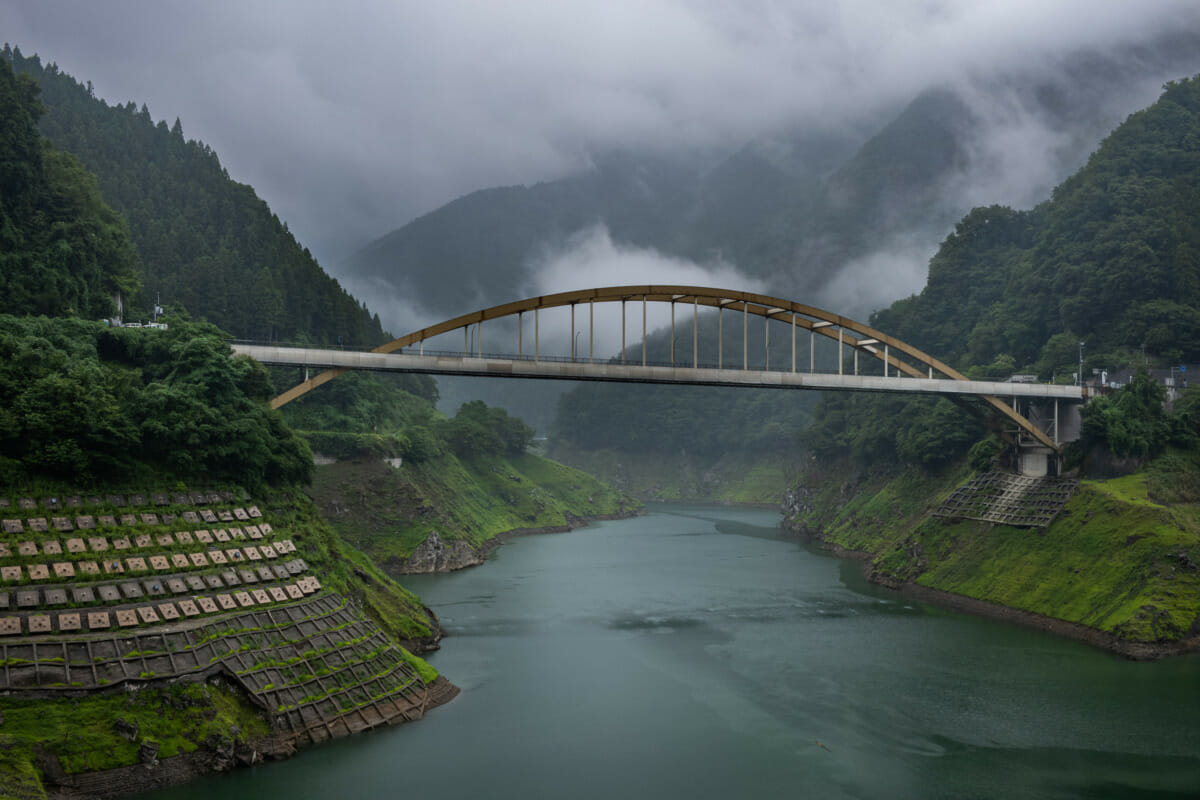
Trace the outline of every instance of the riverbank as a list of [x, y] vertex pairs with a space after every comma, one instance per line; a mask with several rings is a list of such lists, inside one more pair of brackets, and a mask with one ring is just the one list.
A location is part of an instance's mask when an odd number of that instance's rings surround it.
[[1140, 474], [1109, 481], [1086, 481], [1048, 529], [1027, 529], [973, 521], [930, 518], [929, 511], [970, 475], [963, 467], [935, 476], [912, 470], [873, 476], [857, 474], [843, 465], [829, 465], [822, 473], [809, 472], [784, 499], [784, 527], [834, 553], [863, 561], [866, 578], [921, 600], [1062, 635], [1131, 659], [1154, 659], [1200, 649], [1200, 511], [1194, 503], [1158, 503], [1147, 493], [1147, 476]]
[[[107, 800], [180, 785], [214, 773], [221, 773], [270, 761], [283, 761], [294, 757], [306, 745], [298, 736], [276, 731], [269, 734], [244, 736], [240, 728], [234, 727], [229, 735], [211, 735], [199, 748], [165, 758], [147, 757], [139, 764], [68, 775], [53, 754], [43, 752], [35, 764], [46, 792], [27, 795], [52, 800]], [[426, 687], [423, 703], [396, 707], [393, 717], [400, 723], [418, 720], [434, 709], [449, 702], [460, 693], [461, 689], [440, 675]], [[2, 797], [25, 797], [23, 793], [6, 791]]]
[[872, 564], [875, 556], [871, 552], [850, 550], [821, 539], [819, 535], [795, 532], [795, 538], [835, 557], [861, 562], [863, 577], [871, 583], [895, 590], [907, 598], [951, 610], [1000, 621], [1075, 640], [1132, 660], [1152, 660], [1192, 652], [1200, 652], [1200, 636], [1193, 636], [1171, 643], [1129, 641], [1081, 624], [994, 603], [922, 585], [914, 581], [902, 581], [875, 570]]
[[593, 522], [633, 518], [646, 513], [644, 507], [617, 513], [592, 515], [585, 517], [577, 517], [568, 514], [568, 523], [561, 525], [516, 528], [498, 533], [476, 548], [460, 540], [448, 544], [435, 532], [430, 534], [406, 561], [389, 563], [388, 568], [396, 576], [451, 572], [483, 564], [492, 552], [511, 539], [524, 536], [563, 533], [583, 527]]
[[[317, 471], [339, 487], [325, 496], [318, 481], [311, 494], [326, 501], [324, 508], [303, 498], [285, 505], [272, 521], [301, 542], [311, 530], [313, 546], [304, 553], [325, 584], [340, 590], [370, 618], [356, 621], [367, 641], [383, 636], [366, 629], [376, 622], [409, 653], [437, 650], [443, 631], [435, 615], [384, 573], [405, 573], [396, 567], [403, 543], [425, 536], [407, 559], [418, 565], [457, 569], [483, 560], [491, 550], [515, 536], [571, 530], [595, 519], [610, 519], [643, 513], [642, 506], [578, 471], [532, 456], [464, 460], [448, 456], [423, 464], [411, 464], [399, 469], [377, 459], [338, 463]], [[263, 723], [277, 708], [241, 688], [241, 672], [230, 673], [230, 680], [198, 689], [214, 703], [228, 705], [229, 720], [169, 740], [188, 712], [169, 704], [157, 716], [134, 728], [133, 738], [110, 747], [88, 745], [87, 753], [121, 750], [122, 756], [77, 763], [46, 748], [22, 763], [33, 779], [29, 793], [16, 784], [0, 786], [0, 796], [116, 797], [182, 784], [208, 773], [223, 772], [269, 760], [286, 760], [309, 745], [378, 727], [414, 721], [454, 698], [460, 690], [419, 658], [405, 655], [409, 665], [396, 667], [415, 679], [401, 695], [357, 698], [352, 710], [301, 722], [300, 726]], [[99, 719], [99, 741], [113, 738], [111, 714], [83, 712], [85, 717]], [[329, 670], [317, 665], [300, 672], [318, 676]], [[433, 551], [425, 563], [417, 552], [421, 546]], [[11, 729], [15, 719], [11, 703], [6, 709]]]
[[451, 571], [478, 564], [506, 538], [532, 533], [570, 530], [593, 520], [624, 518], [643, 512], [643, 504], [581, 471], [535, 455], [459, 459], [450, 454], [424, 463], [407, 463], [396, 469], [377, 459], [343, 461], [317, 468], [311, 492], [325, 519], [347, 540], [366, 553], [391, 576]]

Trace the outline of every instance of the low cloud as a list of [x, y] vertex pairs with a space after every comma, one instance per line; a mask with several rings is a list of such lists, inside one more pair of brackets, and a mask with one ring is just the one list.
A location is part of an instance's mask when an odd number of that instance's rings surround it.
[[544, 247], [542, 253], [530, 262], [530, 271], [534, 277], [530, 280], [531, 294], [546, 294], [577, 289], [626, 285], [669, 284], [757, 291], [762, 288], [761, 282], [745, 275], [727, 261], [702, 264], [650, 249], [614, 242], [606, 226], [598, 224], [578, 232], [560, 243]]
[[846, 262], [822, 288], [817, 295], [815, 304], [828, 310], [865, 322], [873, 311], [888, 306], [896, 300], [920, 292], [924, 286], [928, 273], [928, 263], [936, 251], [938, 245], [920, 236], [897, 236], [870, 254]]
[[[545, 245], [526, 263], [527, 280], [514, 294], [511, 300], [582, 289], [629, 285], [686, 285], [746, 291], [764, 291], [763, 281], [745, 275], [725, 260], [705, 265], [649, 249], [614, 242], [606, 226], [597, 223], [555, 243]], [[481, 298], [450, 313], [434, 311], [402, 287], [375, 278], [341, 280], [346, 290], [369, 301], [370, 307], [378, 313], [385, 328], [399, 336], [489, 305]], [[620, 304], [604, 303], [592, 309], [595, 331], [593, 350], [597, 357], [607, 357], [620, 352]], [[539, 316], [540, 337], [545, 355], [567, 355], [571, 348], [569, 308], [543, 311]], [[516, 323], [512, 319], [485, 323], [485, 350], [507, 352], [516, 350]], [[647, 330], [670, 325], [670, 307], [663, 304], [647, 305]], [[627, 345], [641, 338], [641, 304], [627, 306]], [[465, 344], [461, 330], [430, 341], [429, 349], [461, 350]], [[588, 309], [576, 308], [576, 327], [581, 352], [586, 352], [589, 326]], [[533, 321], [527, 318], [525, 335], [532, 353]], [[676, 314], [681, 324], [691, 313], [679, 305]], [[477, 343], [472, 332], [468, 341]]]
[[[366, 303], [371, 311], [379, 315], [383, 328], [397, 338], [443, 321], [446, 317], [432, 310], [415, 295], [402, 286], [374, 277], [341, 278], [340, 283], [347, 292]], [[463, 313], [473, 310], [473, 308], [463, 308]]]
[[597, 152], [721, 151], [800, 128], [836, 129], [867, 119], [880, 122], [924, 88], [951, 78], [1060, 69], [1062, 54], [1087, 49], [1100, 52], [1153, 43], [1167, 31], [1200, 31], [1200, 6], [1193, 0], [1145, 0], [1136, 4], [1070, 0], [847, 0], [838, 3], [720, 2], [705, 0], [579, 0], [568, 3], [435, 3], [371, 0], [336, 5], [316, 0], [209, 0], [203, 3], [79, 3], [72, 0], [0, 0], [6, 36], [28, 53], [39, 52], [113, 102], [147, 102], [155, 119], [182, 119], [185, 133], [211, 144], [236, 180], [250, 183], [326, 266], [415, 217], [475, 188], [552, 179], [579, 170]]
[[[557, 244], [545, 247], [528, 265], [531, 276], [525, 295], [534, 296], [581, 289], [630, 285], [677, 285], [760, 292], [765, 290], [763, 281], [747, 276], [725, 260], [702, 264], [648, 249], [614, 242], [606, 226], [599, 224], [580, 231]], [[593, 353], [605, 358], [619, 353], [621, 344], [621, 308], [619, 303], [605, 303], [586, 310], [583, 306], [576, 309], [575, 329], [579, 334], [579, 351], [584, 353], [594, 318]], [[560, 309], [543, 314], [542, 331], [552, 352], [566, 354], [570, 351], [570, 309]], [[651, 331], [668, 327], [671, 320], [671, 306], [663, 303], [649, 303], [646, 309], [646, 330]], [[641, 340], [642, 311], [640, 302], [626, 306], [626, 346]], [[690, 323], [692, 311], [686, 304], [677, 304], [675, 311], [677, 324]]]

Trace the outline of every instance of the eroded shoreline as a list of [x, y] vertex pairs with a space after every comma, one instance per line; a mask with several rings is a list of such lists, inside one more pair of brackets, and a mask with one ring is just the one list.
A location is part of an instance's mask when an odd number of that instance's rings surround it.
[[406, 559], [390, 558], [384, 565], [384, 569], [393, 577], [398, 579], [406, 575], [429, 574], [443, 574], [483, 564], [490, 554], [506, 542], [517, 537], [569, 532], [586, 526], [594, 522], [634, 518], [647, 514], [645, 507], [608, 514], [591, 515], [584, 517], [569, 515], [567, 524], [537, 527], [515, 528], [497, 534], [478, 547], [473, 547], [462, 541], [444, 541], [435, 531]]

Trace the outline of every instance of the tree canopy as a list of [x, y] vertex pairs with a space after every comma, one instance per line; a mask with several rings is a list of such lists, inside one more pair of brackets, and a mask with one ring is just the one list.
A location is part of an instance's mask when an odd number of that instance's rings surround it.
[[19, 485], [43, 477], [79, 485], [140, 480], [229, 481], [252, 487], [308, 481], [313, 464], [308, 446], [284, 425], [281, 415], [266, 405], [274, 390], [264, 367], [248, 358], [233, 358], [225, 335], [209, 324], [175, 319], [168, 330], [115, 328], [86, 320], [0, 316], [0, 484]]
[[36, 124], [44, 109], [38, 99], [39, 89], [27, 76], [14, 74], [8, 59], [0, 59], [0, 312], [19, 314], [74, 315], [97, 318], [113, 312], [116, 292], [131, 293], [137, 288], [136, 257], [124, 220], [103, 202], [94, 177], [72, 156], [54, 149], [39, 133]]

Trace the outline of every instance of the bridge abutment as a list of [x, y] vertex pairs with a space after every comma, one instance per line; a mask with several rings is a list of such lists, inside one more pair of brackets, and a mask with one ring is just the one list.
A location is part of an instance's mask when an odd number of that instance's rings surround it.
[[1017, 473], [1022, 476], [1037, 478], [1058, 474], [1058, 454], [1048, 448], [1038, 445], [1023, 445], [1018, 447], [1017, 462]]

